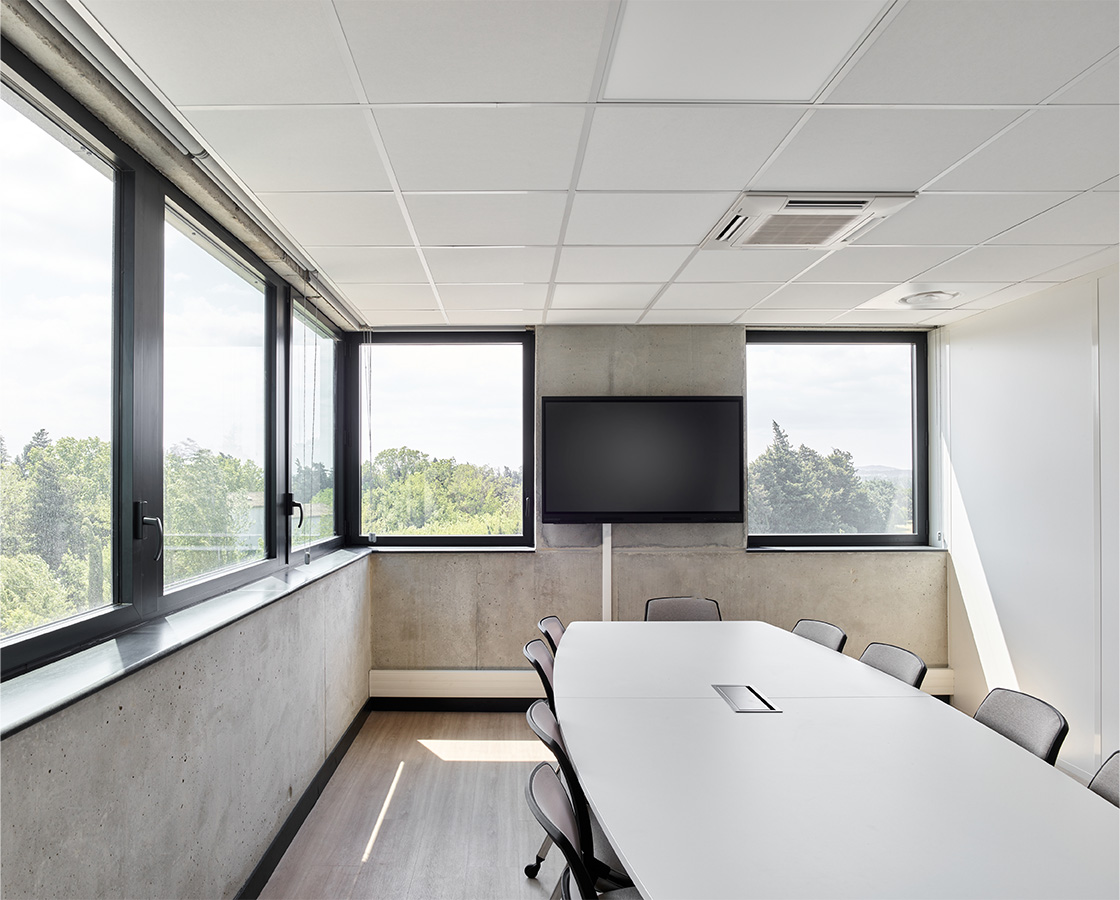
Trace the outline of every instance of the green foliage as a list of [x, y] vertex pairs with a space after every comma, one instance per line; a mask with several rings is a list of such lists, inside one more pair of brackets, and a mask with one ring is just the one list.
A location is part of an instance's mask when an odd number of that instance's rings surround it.
[[834, 449], [827, 457], [804, 445], [794, 450], [786, 433], [773, 421], [773, 442], [748, 466], [747, 481], [748, 531], [757, 534], [819, 534], [886, 533], [893, 530], [909, 531], [912, 511], [911, 489], [898, 490], [895, 484], [885, 479], [863, 479], [857, 474], [850, 452]]
[[393, 535], [518, 535], [522, 529], [521, 472], [447, 459], [432, 458], [418, 450], [402, 447], [380, 451], [374, 460], [363, 464], [361, 474], [362, 508], [361, 532]]
[[[0, 436], [0, 634], [8, 635], [113, 602], [112, 575], [112, 456], [110, 444], [100, 439], [64, 437], [54, 441], [41, 429], [14, 459]], [[259, 558], [263, 555], [264, 478], [260, 466], [249, 460], [241, 460], [185, 442], [170, 449], [165, 458], [165, 585], [185, 580], [228, 566]]]

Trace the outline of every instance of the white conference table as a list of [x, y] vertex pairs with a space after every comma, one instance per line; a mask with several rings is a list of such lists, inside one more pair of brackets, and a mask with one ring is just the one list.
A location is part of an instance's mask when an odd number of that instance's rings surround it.
[[[1120, 811], [1068, 777], [961, 712], [866, 665], [762, 622], [578, 622], [567, 627], [557, 655], [554, 682], [557, 711], [570, 755], [592, 807], [642, 895], [650, 900], [705, 900], [788, 897], [1063, 898], [1117, 897], [1120, 892]], [[783, 712], [735, 713], [710, 685], [751, 683]]]

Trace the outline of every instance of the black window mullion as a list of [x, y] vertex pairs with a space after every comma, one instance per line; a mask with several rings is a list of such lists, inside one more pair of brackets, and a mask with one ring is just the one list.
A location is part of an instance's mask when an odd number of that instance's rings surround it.
[[[163, 335], [164, 193], [160, 177], [145, 170], [122, 173], [120, 196], [119, 290], [122, 328], [120, 349], [121, 363], [120, 477], [117, 536], [122, 544], [122, 600], [133, 603], [143, 619], [157, 613], [163, 594], [163, 563], [155, 558], [161, 547], [160, 531], [164, 516], [163, 465]], [[138, 517], [154, 520], [137, 534]]]

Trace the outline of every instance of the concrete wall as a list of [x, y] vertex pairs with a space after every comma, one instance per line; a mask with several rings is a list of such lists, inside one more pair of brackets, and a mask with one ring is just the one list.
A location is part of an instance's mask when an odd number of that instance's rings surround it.
[[950, 659], [956, 678], [955, 703], [970, 714], [992, 686], [1016, 687], [1053, 703], [1071, 724], [1059, 763], [1085, 779], [1117, 745], [1117, 606], [1117, 472], [1120, 466], [1117, 449], [1117, 277], [1114, 271], [1064, 284], [950, 326], [944, 336], [948, 431], [941, 437], [949, 490], [948, 540], [952, 563], [949, 585]]
[[304, 789], [367, 699], [369, 659], [369, 567], [361, 560], [189, 646], [3, 741], [0, 877], [5, 898], [178, 897], [231, 897], [241, 888]]
[[[945, 553], [922, 551], [746, 553], [743, 524], [614, 525], [612, 527], [612, 616], [621, 619], [641, 619], [647, 597], [679, 593], [698, 593], [718, 600], [727, 619], [761, 619], [789, 629], [799, 617], [817, 617], [836, 622], [849, 633], [847, 651], [857, 656], [872, 639], [909, 646], [932, 666], [947, 664]], [[523, 643], [537, 636], [536, 621], [551, 613], [566, 621], [602, 618], [602, 527], [597, 525], [542, 525], [538, 520], [536, 552], [440, 553], [385, 552], [372, 555], [373, 667], [381, 669], [523, 668]], [[737, 326], [544, 326], [537, 330], [537, 395], [742, 394], [745, 386], [744, 329]]]

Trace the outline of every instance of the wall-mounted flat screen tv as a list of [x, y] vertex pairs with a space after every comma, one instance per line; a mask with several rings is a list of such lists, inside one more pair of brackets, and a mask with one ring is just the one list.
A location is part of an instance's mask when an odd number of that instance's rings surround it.
[[696, 396], [692, 397], [543, 397], [541, 413], [542, 441], [542, 521], [546, 523], [743, 522], [744, 451], [743, 400], [738, 396]]

